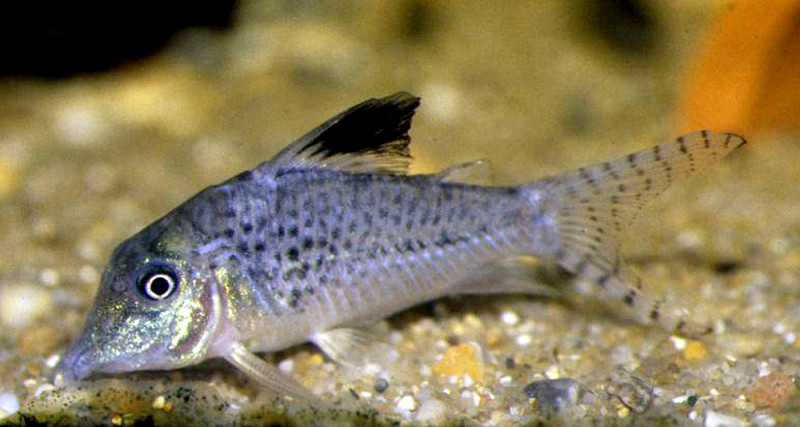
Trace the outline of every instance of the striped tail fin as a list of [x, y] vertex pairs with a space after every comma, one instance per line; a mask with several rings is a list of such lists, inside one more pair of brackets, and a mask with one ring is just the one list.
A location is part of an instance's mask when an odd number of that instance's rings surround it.
[[684, 135], [670, 141], [616, 160], [582, 168], [550, 177], [538, 182], [547, 188], [558, 202], [557, 225], [561, 245], [555, 254], [556, 261], [567, 270], [596, 285], [596, 291], [601, 298], [618, 302], [625, 314], [645, 324], [657, 323], [673, 333], [691, 336], [707, 333], [710, 329], [695, 323], [685, 311], [666, 306], [662, 298], [647, 291], [639, 277], [619, 258], [619, 236], [629, 226], [643, 206], [667, 189], [672, 183], [704, 169], [714, 161], [747, 143], [743, 138], [735, 134], [713, 133], [705, 130]]

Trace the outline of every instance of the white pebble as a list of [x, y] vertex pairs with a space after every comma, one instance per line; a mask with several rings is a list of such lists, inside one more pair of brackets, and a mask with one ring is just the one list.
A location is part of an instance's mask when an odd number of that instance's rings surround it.
[[397, 404], [397, 408], [406, 411], [414, 411], [417, 407], [417, 403], [415, 399], [410, 395], [406, 395], [399, 400]]
[[441, 400], [431, 398], [424, 401], [420, 406], [419, 410], [416, 415], [416, 421], [422, 423], [440, 424], [443, 421], [447, 411], [447, 407]]
[[512, 383], [512, 379], [511, 377], [506, 375], [507, 376], [504, 376], [499, 379], [499, 383], [504, 386], [507, 386], [511, 384]]
[[683, 350], [686, 348], [687, 344], [687, 340], [683, 338], [676, 336], [671, 336], [670, 339], [675, 349], [679, 350]]
[[55, 389], [54, 384], [45, 383], [43, 384], [42, 384], [34, 391], [34, 395], [35, 397], [39, 397], [42, 393]]
[[770, 415], [764, 414], [759, 414], [751, 418], [754, 424], [759, 427], [772, 427], [776, 425], [776, 419]]
[[278, 365], [279, 370], [287, 374], [292, 372], [294, 367], [294, 363], [293, 359], [291, 359], [287, 358], [287, 359], [282, 360]]
[[517, 337], [516, 340], [517, 345], [522, 346], [527, 346], [531, 344], [532, 340], [531, 336], [527, 334], [524, 334]]
[[5, 412], [6, 416], [13, 414], [19, 411], [19, 401], [15, 394], [9, 393], [4, 393], [0, 395], [0, 411]]
[[552, 380], [561, 378], [561, 374], [559, 366], [555, 365], [550, 365], [552, 366], [548, 367], [544, 374], [547, 378]]
[[464, 387], [470, 387], [474, 384], [474, 380], [472, 379], [470, 375], [466, 374], [463, 377], [463, 383]]
[[516, 325], [519, 321], [519, 317], [516, 312], [510, 311], [505, 311], [501, 313], [500, 318], [501, 322], [507, 325], [511, 326]]
[[160, 395], [156, 397], [152, 403], [151, 407], [154, 409], [162, 409], [165, 407], [166, 401], [165, 397], [162, 395]]
[[704, 424], [704, 427], [744, 427], [748, 425], [746, 421], [732, 416], [719, 413], [712, 411], [707, 411]]
[[42, 287], [37, 285], [27, 284], [12, 284], [14, 285], [0, 286], [0, 324], [8, 328], [22, 328], [27, 326], [37, 320], [44, 315], [52, 311], [52, 298], [50, 292]]
[[90, 265], [84, 265], [80, 267], [78, 272], [79, 278], [83, 283], [91, 284], [95, 284], [100, 280], [100, 276], [96, 268]]
[[58, 354], [53, 354], [46, 359], [44, 363], [49, 368], [55, 368], [59, 361], [61, 356]]
[[41, 271], [39, 275], [40, 281], [45, 285], [53, 287], [59, 284], [60, 280], [60, 275], [58, 271], [54, 269], [50, 268], [46, 268]]

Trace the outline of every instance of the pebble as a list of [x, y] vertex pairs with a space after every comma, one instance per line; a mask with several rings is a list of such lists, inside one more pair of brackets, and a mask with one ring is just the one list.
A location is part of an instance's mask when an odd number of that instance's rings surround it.
[[748, 425], [747, 421], [728, 415], [727, 415], [712, 411], [707, 411], [704, 423], [704, 427], [744, 427]]
[[278, 363], [278, 369], [282, 372], [288, 374], [289, 374], [293, 371], [294, 367], [294, 360], [289, 358], [287, 358], [282, 360], [282, 361]]
[[519, 322], [519, 317], [517, 313], [513, 311], [503, 311], [500, 316], [500, 321], [506, 325], [512, 326], [515, 325]]
[[516, 343], [520, 346], [524, 347], [529, 345], [532, 343], [532, 339], [530, 335], [526, 334], [525, 334], [518, 336], [516, 339]]
[[16, 329], [23, 328], [31, 324], [47, 313], [51, 312], [53, 303], [51, 295], [49, 291], [37, 285], [26, 283], [20, 283], [16, 284], [4, 284], [4, 286], [0, 286], [0, 323], [3, 327]]
[[698, 341], [689, 341], [686, 345], [683, 351], [683, 356], [685, 360], [690, 361], [698, 360], [702, 359], [706, 357], [708, 353], [706, 346], [702, 343]]
[[524, 389], [525, 394], [530, 398], [536, 398], [539, 408], [547, 412], [554, 411], [558, 411], [576, 404], [580, 387], [579, 383], [573, 379], [563, 378], [564, 379], [546, 380], [535, 381], [527, 385]]
[[155, 409], [163, 409], [165, 405], [166, 401], [165, 397], [162, 395], [158, 395], [154, 400], [152, 404], [152, 408]]
[[[19, 411], [20, 404], [17, 396], [12, 393], [2, 393], [0, 396], [0, 412], [4, 412], [6, 416], [13, 414]], [[2, 418], [2, 414], [0, 414], [0, 418]]]
[[468, 343], [452, 346], [446, 350], [441, 361], [434, 366], [433, 370], [436, 374], [444, 376], [468, 376], [475, 381], [482, 381], [484, 372], [484, 368], [481, 347], [476, 343], [470, 342]]
[[431, 398], [422, 402], [416, 414], [416, 421], [422, 423], [440, 424], [445, 418], [447, 411], [447, 407], [444, 402], [437, 399]]
[[412, 412], [417, 408], [417, 403], [413, 396], [405, 395], [399, 400], [397, 404], [397, 408], [401, 410]]
[[796, 392], [796, 387], [788, 376], [780, 372], [774, 372], [765, 376], [759, 377], [754, 382], [745, 392], [746, 398], [758, 408], [779, 408], [785, 405]]
[[373, 387], [376, 392], [378, 393], [382, 393], [388, 389], [389, 385], [388, 381], [384, 378], [378, 378], [375, 383]]

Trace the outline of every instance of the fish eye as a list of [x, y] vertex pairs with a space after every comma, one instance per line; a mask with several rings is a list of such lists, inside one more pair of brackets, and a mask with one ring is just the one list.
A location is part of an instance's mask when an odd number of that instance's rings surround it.
[[171, 267], [164, 265], [160, 265], [152, 267], [140, 277], [138, 281], [139, 289], [142, 294], [149, 299], [156, 301], [164, 300], [173, 294], [177, 288], [178, 278], [174, 271]]

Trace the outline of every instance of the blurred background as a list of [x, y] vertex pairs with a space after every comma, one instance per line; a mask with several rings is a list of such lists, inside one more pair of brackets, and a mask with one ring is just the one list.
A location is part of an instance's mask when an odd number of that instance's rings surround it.
[[[796, 134], [800, 117], [800, 12], [797, 1], [715, 0], [589, 0], [483, 1], [381, 0], [289, 1], [228, 0], [211, 2], [117, 2], [98, 4], [21, 2], [0, 7], [0, 334], [0, 385], [24, 398], [34, 391], [19, 384], [33, 372], [47, 373], [47, 357], [63, 350], [82, 322], [107, 256], [117, 243], [203, 188], [257, 164], [326, 119], [357, 102], [403, 90], [423, 98], [412, 129], [414, 172], [428, 172], [481, 157], [493, 161], [497, 183], [518, 183], [644, 148], [683, 132], [700, 128], [741, 132], [754, 139]], [[720, 245], [724, 257], [740, 260], [752, 241]], [[793, 189], [764, 183], [782, 200], [792, 197]], [[789, 156], [780, 167], [795, 178], [798, 173]], [[673, 217], [685, 222], [693, 214], [677, 213]]]

